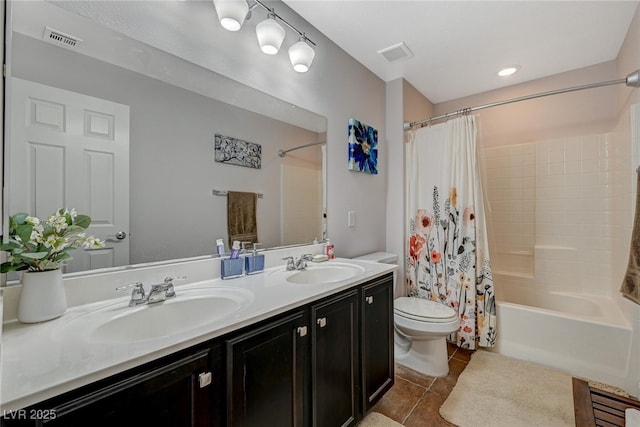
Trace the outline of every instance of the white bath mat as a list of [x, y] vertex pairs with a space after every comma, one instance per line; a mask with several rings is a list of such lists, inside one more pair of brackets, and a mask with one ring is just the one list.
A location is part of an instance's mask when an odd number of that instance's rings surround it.
[[358, 424], [358, 427], [403, 427], [402, 425], [391, 419], [379, 413], [371, 412]]
[[511, 358], [479, 349], [472, 357], [468, 365], [459, 377], [454, 388], [440, 409], [441, 416], [450, 422], [460, 427], [511, 427], [515, 426], [524, 427], [534, 426], [575, 427], [572, 390], [572, 380], [570, 375], [532, 363]]

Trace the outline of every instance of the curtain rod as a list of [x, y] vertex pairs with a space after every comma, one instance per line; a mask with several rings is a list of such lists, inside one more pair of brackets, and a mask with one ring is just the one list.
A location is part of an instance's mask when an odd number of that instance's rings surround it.
[[322, 145], [327, 143], [325, 142], [318, 142], [314, 143], [311, 143], [299, 146], [285, 150], [278, 150], [278, 156], [283, 157], [289, 152], [304, 148], [317, 145]]
[[588, 89], [625, 83], [629, 87], [640, 88], [640, 69], [631, 73], [624, 78], [614, 80], [595, 83], [572, 87], [544, 92], [515, 98], [463, 109], [423, 120], [403, 123], [403, 127], [406, 132], [415, 126], [423, 126], [432, 122], [449, 118], [455, 116], [461, 115], [484, 109], [516, 102], [538, 98], [553, 95]]

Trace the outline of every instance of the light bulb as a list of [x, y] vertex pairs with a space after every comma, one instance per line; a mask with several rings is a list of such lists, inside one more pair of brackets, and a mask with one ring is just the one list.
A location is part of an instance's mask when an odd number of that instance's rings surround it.
[[296, 43], [290, 47], [288, 51], [291, 63], [295, 71], [300, 72], [307, 72], [314, 58], [315, 54], [313, 49], [306, 41], [304, 37]]
[[226, 30], [233, 31], [239, 31], [249, 11], [249, 7], [246, 0], [213, 0], [214, 5], [219, 18], [220, 23]]
[[277, 53], [285, 37], [285, 30], [271, 15], [266, 19], [256, 25], [256, 33], [261, 50], [267, 54], [273, 55]]
[[506, 77], [514, 74], [518, 71], [520, 67], [516, 65], [512, 66], [509, 66], [502, 69], [497, 74], [501, 77]]

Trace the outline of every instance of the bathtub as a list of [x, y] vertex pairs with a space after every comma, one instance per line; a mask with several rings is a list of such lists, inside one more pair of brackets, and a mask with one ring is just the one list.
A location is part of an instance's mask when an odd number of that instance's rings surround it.
[[551, 291], [538, 286], [522, 285], [496, 274], [494, 278], [497, 298], [497, 342], [493, 350], [504, 355], [541, 364], [561, 370], [573, 376], [585, 378], [624, 388], [631, 350], [632, 327], [612, 298]]

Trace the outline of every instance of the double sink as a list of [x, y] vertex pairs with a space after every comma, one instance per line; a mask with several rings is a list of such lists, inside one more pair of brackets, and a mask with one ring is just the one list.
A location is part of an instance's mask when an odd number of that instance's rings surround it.
[[[176, 296], [159, 303], [145, 304], [129, 308], [124, 298], [96, 304], [91, 309], [63, 320], [57, 329], [57, 334], [64, 336], [74, 336], [86, 342], [108, 344], [121, 344], [160, 339], [191, 331], [230, 318], [254, 301], [254, 292], [239, 286], [225, 286], [206, 285], [200, 284], [179, 286], [176, 290]], [[289, 271], [282, 267], [267, 270], [262, 274], [263, 280], [271, 285], [297, 285], [312, 286], [335, 283], [353, 278], [365, 272], [362, 266], [344, 262], [332, 261], [310, 265], [306, 269]]]

